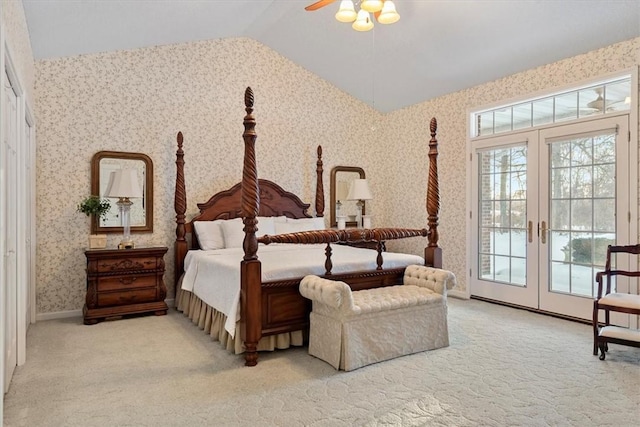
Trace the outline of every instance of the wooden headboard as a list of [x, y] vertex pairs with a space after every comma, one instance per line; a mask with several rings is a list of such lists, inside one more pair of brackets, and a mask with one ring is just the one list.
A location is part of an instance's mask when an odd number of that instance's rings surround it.
[[[193, 222], [198, 221], [211, 221], [219, 219], [243, 218], [242, 203], [242, 182], [238, 183], [229, 189], [214, 194], [207, 202], [198, 204], [199, 214], [187, 222], [185, 215], [187, 203], [184, 175], [184, 165], [183, 136], [180, 131], [177, 136], [178, 149], [176, 153], [176, 163], [177, 167], [175, 197], [174, 204], [176, 215], [176, 237], [175, 252], [176, 256], [175, 277], [175, 283], [178, 283], [179, 277], [184, 271], [184, 259], [188, 249], [199, 249], [198, 242], [194, 235]], [[285, 216], [295, 219], [313, 217], [308, 212], [310, 204], [305, 203], [296, 195], [283, 189], [280, 185], [265, 179], [259, 179], [259, 207], [258, 216]], [[315, 209], [317, 217], [323, 217], [324, 203], [322, 148], [318, 145], [316, 168], [317, 178], [315, 200]]]

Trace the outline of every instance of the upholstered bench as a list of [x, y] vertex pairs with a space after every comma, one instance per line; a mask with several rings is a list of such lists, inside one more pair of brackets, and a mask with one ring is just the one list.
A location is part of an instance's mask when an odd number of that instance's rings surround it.
[[449, 346], [447, 315], [446, 291], [455, 285], [455, 276], [450, 271], [414, 265], [406, 268], [402, 285], [354, 291], [344, 282], [327, 280], [313, 275], [304, 277], [300, 284], [300, 293], [314, 302], [310, 318], [309, 354], [324, 360], [335, 368], [348, 371], [370, 364], [413, 353]]

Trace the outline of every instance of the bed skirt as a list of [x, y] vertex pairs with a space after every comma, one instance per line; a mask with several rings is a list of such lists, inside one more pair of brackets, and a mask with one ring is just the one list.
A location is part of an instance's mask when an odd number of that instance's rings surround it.
[[[235, 338], [231, 337], [224, 327], [226, 320], [226, 316], [205, 303], [194, 294], [188, 291], [178, 288], [176, 299], [176, 309], [191, 319], [191, 321], [210, 335], [213, 339], [217, 340], [229, 351], [239, 354], [244, 352], [244, 345], [240, 337], [241, 333], [239, 323], [236, 324]], [[261, 338], [258, 344], [258, 351], [272, 351], [276, 349], [285, 349], [291, 346], [302, 346], [304, 342], [303, 330], [289, 333], [285, 333], [268, 336]]]

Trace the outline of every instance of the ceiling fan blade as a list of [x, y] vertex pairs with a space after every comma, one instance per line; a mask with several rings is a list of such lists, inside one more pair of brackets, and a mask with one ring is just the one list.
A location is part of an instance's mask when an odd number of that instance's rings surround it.
[[336, 1], [337, 0], [321, 0], [305, 7], [305, 10], [310, 11], [314, 11], [330, 4]]

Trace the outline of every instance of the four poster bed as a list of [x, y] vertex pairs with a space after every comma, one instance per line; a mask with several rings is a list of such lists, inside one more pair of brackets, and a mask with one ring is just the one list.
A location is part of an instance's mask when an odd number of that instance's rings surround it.
[[[303, 344], [303, 332], [308, 330], [311, 302], [299, 294], [299, 282], [304, 275], [313, 274], [348, 283], [355, 290], [400, 284], [406, 265], [419, 264], [442, 268], [441, 250], [438, 246], [438, 224], [439, 194], [437, 168], [436, 119], [432, 119], [430, 125], [429, 174], [427, 196], [428, 229], [385, 228], [333, 230], [324, 228], [324, 202], [322, 149], [318, 146], [315, 219], [307, 211], [310, 206], [272, 181], [257, 178], [255, 150], [256, 133], [253, 112], [254, 97], [251, 88], [245, 90], [244, 145], [245, 149], [242, 181], [231, 188], [213, 195], [206, 203], [197, 204], [201, 212], [190, 221], [184, 219], [187, 205], [184, 172], [183, 133], [177, 135], [175, 206], [176, 221], [175, 262], [176, 306], [229, 349], [239, 353], [244, 352], [246, 366], [257, 365], [258, 351]], [[384, 241], [418, 236], [427, 237], [424, 258], [412, 255], [383, 252]], [[354, 248], [348, 243], [377, 242], [377, 250]]]

